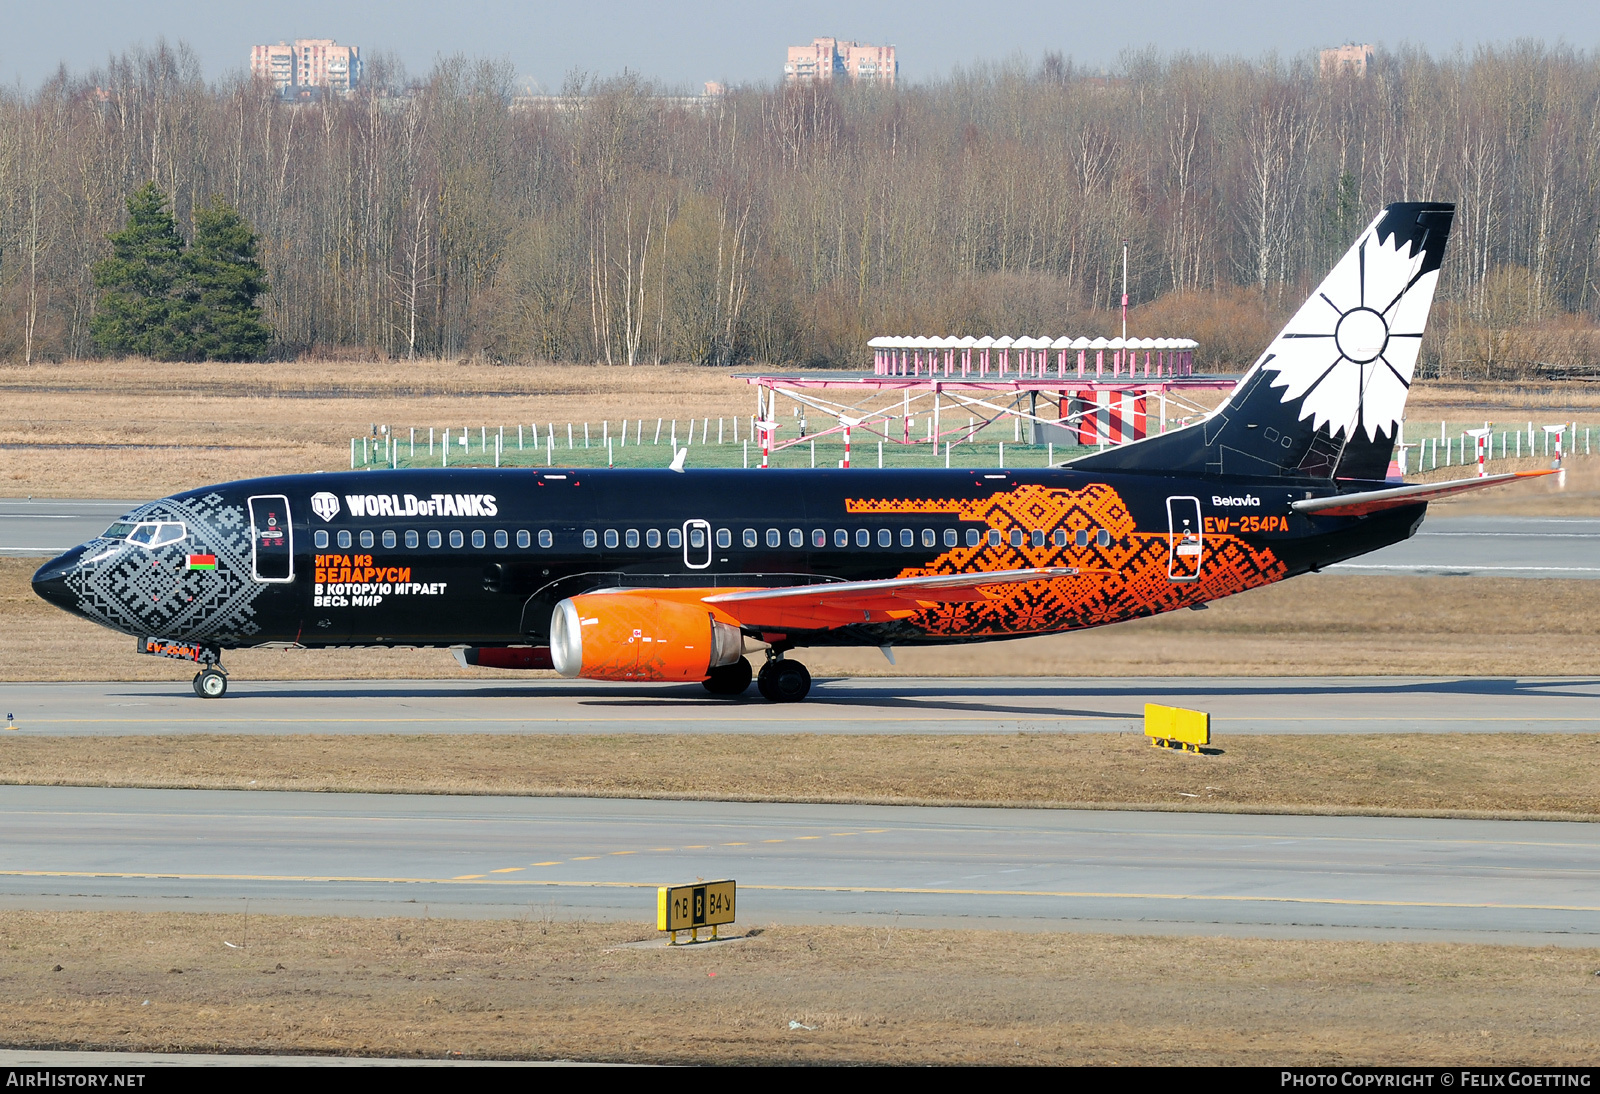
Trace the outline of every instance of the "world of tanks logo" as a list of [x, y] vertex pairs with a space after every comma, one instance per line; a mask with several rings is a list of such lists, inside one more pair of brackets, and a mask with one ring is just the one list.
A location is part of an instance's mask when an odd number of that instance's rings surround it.
[[328, 492], [318, 492], [311, 497], [310, 504], [313, 511], [325, 522], [331, 521], [340, 511], [340, 503], [338, 497]]

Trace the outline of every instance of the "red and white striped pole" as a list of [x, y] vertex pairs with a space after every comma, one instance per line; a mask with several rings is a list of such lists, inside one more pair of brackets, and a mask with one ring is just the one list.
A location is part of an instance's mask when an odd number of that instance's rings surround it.
[[760, 434], [762, 450], [762, 459], [761, 468], [766, 469], [769, 465], [769, 456], [772, 445], [773, 434], [778, 424], [773, 421], [759, 420], [756, 424]]
[[844, 459], [842, 464], [842, 468], [849, 469], [851, 465], [850, 461], [851, 455], [851, 423], [848, 419], [843, 422], [844, 430]]

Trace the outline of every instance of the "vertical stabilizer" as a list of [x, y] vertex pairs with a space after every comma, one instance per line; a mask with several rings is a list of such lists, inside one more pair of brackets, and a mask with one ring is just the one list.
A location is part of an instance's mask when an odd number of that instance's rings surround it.
[[1186, 472], [1324, 480], [1335, 478], [1384, 480], [1403, 413], [1453, 216], [1453, 203], [1396, 203], [1385, 208], [1306, 301], [1217, 412], [1189, 427], [1072, 461], [1075, 468]]

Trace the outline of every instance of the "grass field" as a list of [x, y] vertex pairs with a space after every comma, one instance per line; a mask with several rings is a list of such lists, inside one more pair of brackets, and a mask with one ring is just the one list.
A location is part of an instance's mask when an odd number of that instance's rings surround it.
[[0, 922], [0, 1040], [9, 1046], [691, 1063], [1153, 1064], [1354, 1065], [1590, 1064], [1599, 1052], [1600, 951], [1468, 945], [1150, 937], [884, 928], [767, 926], [740, 941], [681, 949], [632, 945], [655, 935], [645, 924], [565, 922], [538, 906], [510, 922], [260, 916], [234, 915], [11, 911]]
[[1222, 732], [1210, 756], [1152, 749], [1141, 734], [1032, 734], [949, 736], [796, 734], [422, 735], [37, 737], [12, 735], [0, 743], [0, 784], [607, 797], [888, 804], [1157, 808], [1192, 811], [1380, 814], [1600, 820], [1600, 736], [1567, 734], [1232, 735]]
[[[724, 446], [693, 446], [689, 466], [741, 466], [744, 446], [731, 443], [731, 418], [746, 421], [755, 408], [754, 388], [722, 370], [681, 366], [612, 367], [569, 365], [505, 366], [438, 360], [411, 362], [315, 361], [193, 366], [126, 360], [0, 366], [0, 394], [9, 412], [0, 424], [0, 495], [150, 498], [201, 484], [262, 475], [348, 468], [351, 437], [370, 436], [374, 425], [393, 425], [409, 446], [409, 429], [469, 431], [526, 425], [556, 423], [564, 444], [566, 423], [592, 422], [591, 447], [558, 451], [556, 460], [578, 466], [601, 466], [606, 460], [600, 422], [647, 419], [647, 444], [612, 449], [623, 466], [663, 466], [672, 458], [666, 440], [654, 445], [654, 419], [678, 420], [682, 442], [692, 419], [728, 419]], [[1422, 384], [1415, 389], [1410, 405], [1418, 436], [1428, 420], [1498, 420], [1502, 428], [1527, 420], [1600, 419], [1600, 393], [1575, 384], [1501, 388]], [[1011, 428], [1002, 425], [952, 457], [957, 466], [994, 466], [1004, 442], [1008, 467], [1043, 466], [1048, 449], [1011, 445]], [[943, 466], [943, 457], [922, 446], [885, 445], [887, 466]], [[877, 466], [876, 440], [858, 433], [852, 454], [855, 467]], [[810, 467], [809, 443], [779, 454], [777, 466]], [[842, 454], [834, 440], [817, 445], [817, 466], [835, 466]], [[510, 459], [533, 465], [543, 458], [529, 447]], [[467, 457], [473, 464], [493, 463], [493, 454], [474, 449]], [[784, 406], [786, 437], [795, 433]], [[1206, 404], [1220, 393], [1202, 393], [1197, 401]]]

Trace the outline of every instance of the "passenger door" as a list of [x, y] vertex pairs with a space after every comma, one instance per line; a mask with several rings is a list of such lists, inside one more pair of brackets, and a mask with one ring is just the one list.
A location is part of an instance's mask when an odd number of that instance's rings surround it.
[[288, 498], [281, 495], [251, 496], [248, 500], [251, 525], [253, 575], [256, 581], [264, 583], [291, 583], [294, 578], [294, 548]]
[[1199, 578], [1203, 555], [1203, 530], [1199, 499], [1195, 497], [1168, 497], [1167, 502], [1169, 521], [1169, 578], [1174, 582], [1191, 582]]
[[710, 567], [712, 556], [711, 529], [710, 523], [702, 519], [690, 519], [683, 524], [683, 548], [685, 565], [690, 569], [704, 569]]

